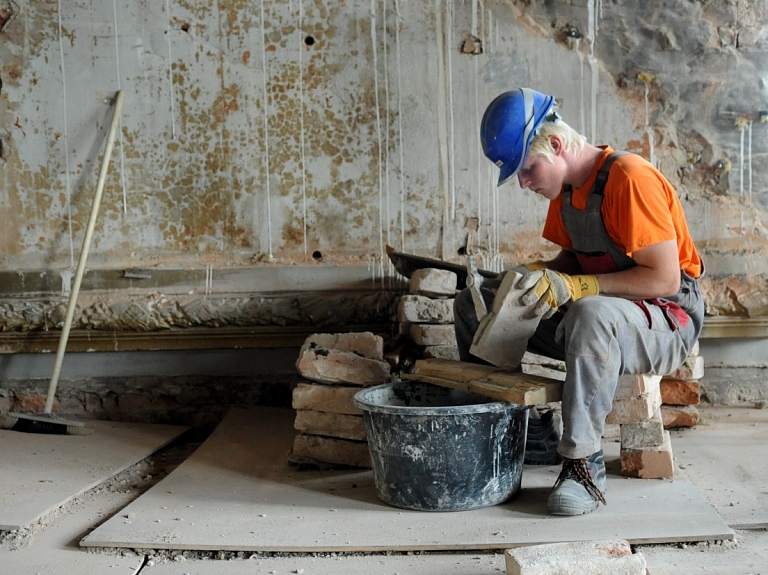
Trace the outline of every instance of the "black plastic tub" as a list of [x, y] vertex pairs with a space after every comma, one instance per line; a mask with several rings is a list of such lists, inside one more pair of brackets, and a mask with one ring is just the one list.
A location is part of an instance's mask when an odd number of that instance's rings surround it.
[[355, 395], [355, 403], [363, 412], [377, 493], [381, 501], [400, 508], [428, 511], [459, 511], [492, 506], [509, 500], [520, 492], [527, 425], [527, 409], [523, 406], [497, 401], [480, 395], [419, 382], [397, 382], [364, 389]]

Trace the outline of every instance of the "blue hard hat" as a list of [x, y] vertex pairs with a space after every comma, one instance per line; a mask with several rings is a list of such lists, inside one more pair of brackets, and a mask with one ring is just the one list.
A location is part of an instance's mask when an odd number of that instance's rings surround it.
[[480, 133], [483, 150], [487, 158], [501, 169], [497, 186], [501, 185], [517, 173], [526, 160], [531, 141], [544, 121], [555, 121], [560, 117], [553, 111], [555, 98], [528, 88], [521, 88], [499, 94], [489, 105], [482, 118]]

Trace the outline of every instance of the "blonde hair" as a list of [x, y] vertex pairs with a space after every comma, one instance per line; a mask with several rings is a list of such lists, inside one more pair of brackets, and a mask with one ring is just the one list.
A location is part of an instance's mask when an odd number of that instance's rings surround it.
[[582, 150], [587, 139], [562, 120], [558, 120], [557, 122], [553, 123], [546, 122], [541, 125], [537, 133], [532, 140], [528, 153], [530, 155], [545, 157], [551, 163], [555, 152], [550, 142], [549, 137], [555, 135], [559, 137], [562, 142], [565, 151], [576, 154]]

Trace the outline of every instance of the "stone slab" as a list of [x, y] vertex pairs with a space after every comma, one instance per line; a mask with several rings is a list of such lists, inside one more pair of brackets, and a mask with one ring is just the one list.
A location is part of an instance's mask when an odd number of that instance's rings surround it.
[[[81, 541], [81, 545], [92, 547], [298, 552], [421, 551], [498, 549], [541, 543], [620, 538], [635, 543], [650, 543], [732, 539], [733, 533], [690, 482], [681, 479], [648, 481], [620, 477], [618, 443], [604, 444], [608, 466], [608, 504], [592, 514], [575, 518], [554, 517], [546, 514], [546, 498], [559, 473], [559, 467], [525, 467], [521, 492], [513, 501], [480, 510], [431, 513], [398, 509], [381, 502], [376, 496], [372, 471], [342, 470], [332, 471], [298, 470], [285, 462], [295, 434], [293, 410], [271, 408], [233, 409], [205, 443], [172, 473], [124, 509], [120, 514], [97, 527]], [[131, 513], [130, 525], [121, 517]]]
[[187, 427], [179, 426], [121, 422], [93, 421], [85, 424], [95, 432], [88, 436], [49, 435], [0, 430], [0, 450], [4, 462], [0, 469], [0, 530], [14, 531], [32, 523], [76, 497], [117, 474], [166, 445], [185, 431]]

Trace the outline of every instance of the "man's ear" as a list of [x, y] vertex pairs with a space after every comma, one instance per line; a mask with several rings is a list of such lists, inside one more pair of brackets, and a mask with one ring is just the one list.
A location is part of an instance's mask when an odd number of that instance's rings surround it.
[[563, 151], [563, 143], [559, 136], [555, 135], [549, 135], [549, 141], [551, 146], [557, 156], [561, 155]]

